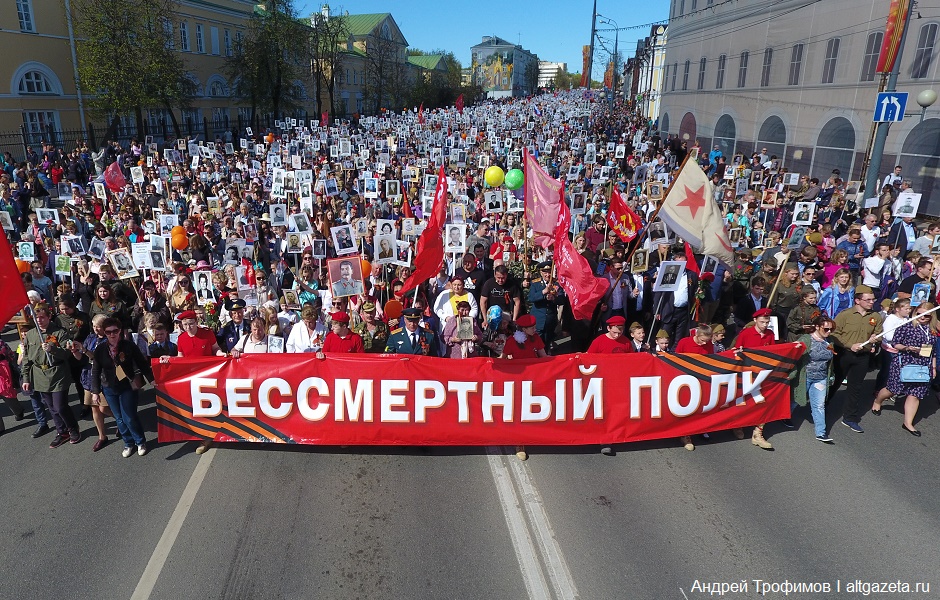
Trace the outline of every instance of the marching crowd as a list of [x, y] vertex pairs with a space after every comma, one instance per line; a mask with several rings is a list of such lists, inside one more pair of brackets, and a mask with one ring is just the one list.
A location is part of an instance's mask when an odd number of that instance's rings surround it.
[[[837, 171], [823, 183], [805, 174], [794, 177], [765, 149], [733, 158], [659, 131], [619, 102], [609, 105], [580, 90], [434, 111], [410, 111], [330, 124], [286, 118], [268, 132], [245, 131], [225, 139], [114, 142], [94, 151], [81, 142], [67, 149], [44, 144], [18, 161], [6, 153], [0, 166], [0, 215], [31, 304], [15, 321], [21, 344], [0, 344], [0, 394], [18, 421], [27, 415], [16, 395], [26, 393], [36, 422], [35, 439], [55, 429], [51, 448], [82, 441], [78, 419], [92, 417], [98, 434], [94, 452], [108, 445], [107, 417], [114, 417], [125, 457], [148, 452], [146, 435], [137, 413], [138, 392], [150, 374], [150, 358], [309, 352], [328, 361], [331, 353], [405, 353], [461, 359], [482, 356], [522, 359], [572, 352], [716, 353], [802, 340], [807, 348], [793, 385], [792, 414], [807, 406], [817, 440], [832, 444], [825, 419], [826, 403], [845, 384], [841, 424], [860, 434], [863, 413], [882, 415], [883, 406], [903, 397], [903, 429], [915, 436], [918, 406], [932, 388], [940, 327], [932, 310], [937, 297], [934, 253], [940, 254], [940, 222], [920, 233], [912, 217], [892, 218], [893, 202], [912, 187], [898, 168], [885, 178], [877, 210], [863, 210]], [[483, 173], [494, 165], [504, 172], [520, 168], [524, 148], [566, 189], [574, 247], [610, 286], [590, 319], [576, 319], [555, 271], [551, 251], [532, 243], [520, 185], [488, 186]], [[722, 206], [736, 252], [731, 266], [695, 254], [656, 222], [648, 223], [678, 167], [693, 160], [713, 179], [714, 201]], [[447, 172], [446, 256], [436, 276], [404, 291], [417, 259], [414, 248], [431, 210], [440, 164]], [[609, 226], [605, 214], [615, 192], [649, 229], [627, 240]], [[687, 261], [671, 291], [653, 291], [661, 261]], [[750, 438], [758, 447], [772, 448], [758, 425]], [[78, 417], [68, 402], [73, 385], [83, 406]], [[873, 366], [879, 373], [875, 392], [863, 380]]]

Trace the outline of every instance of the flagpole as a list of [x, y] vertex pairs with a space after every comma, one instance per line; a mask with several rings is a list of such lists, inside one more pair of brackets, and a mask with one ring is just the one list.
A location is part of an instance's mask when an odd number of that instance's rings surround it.
[[902, 326], [912, 322], [924, 315], [930, 314], [940, 309], [940, 304], [932, 309], [918, 315], [914, 315], [898, 324], [889, 331], [884, 331], [880, 334], [873, 336], [873, 339], [864, 342], [859, 346], [863, 347], [875, 341], [896, 330]]

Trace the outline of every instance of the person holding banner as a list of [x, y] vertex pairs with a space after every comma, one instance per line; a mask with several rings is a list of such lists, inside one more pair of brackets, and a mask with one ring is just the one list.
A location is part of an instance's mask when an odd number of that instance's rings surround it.
[[[753, 313], [754, 324], [739, 333], [736, 344], [736, 350], [748, 348], [759, 348], [774, 345], [774, 334], [769, 328], [772, 311], [768, 308], [762, 308]], [[764, 423], [756, 425], [752, 433], [752, 444], [766, 450], [774, 449], [772, 444], [765, 439], [763, 435]], [[740, 440], [742, 436], [739, 430], [735, 430], [735, 434]]]
[[937, 339], [937, 320], [935, 314], [929, 311], [935, 306], [927, 301], [918, 305], [913, 320], [898, 327], [893, 336], [893, 347], [897, 352], [894, 359], [891, 363], [886, 387], [879, 391], [871, 409], [872, 415], [881, 416], [883, 402], [894, 395], [901, 395], [905, 396], [903, 429], [915, 437], [921, 437], [921, 431], [914, 428], [914, 421], [920, 402], [929, 392], [931, 381], [937, 372], [936, 358], [934, 350]]
[[338, 311], [330, 314], [331, 324], [331, 330], [326, 336], [321, 350], [317, 351], [316, 357], [322, 360], [326, 358], [325, 353], [365, 353], [363, 342], [361, 336], [352, 332], [349, 326], [350, 318], [349, 313]]
[[[500, 358], [507, 359], [522, 359], [543, 358], [547, 356], [543, 342], [536, 332], [536, 320], [532, 315], [526, 314], [521, 316], [515, 321], [517, 329], [513, 335], [507, 339]], [[516, 457], [521, 460], [527, 460], [528, 456], [524, 446], [516, 446]]]

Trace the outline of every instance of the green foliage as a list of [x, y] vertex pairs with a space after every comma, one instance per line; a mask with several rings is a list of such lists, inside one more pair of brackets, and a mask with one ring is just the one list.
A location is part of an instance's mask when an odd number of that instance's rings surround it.
[[172, 21], [164, 21], [162, 15], [174, 14], [179, 6], [172, 0], [125, 0], [118, 2], [107, 0], [73, 0], [72, 5], [76, 37], [79, 77], [82, 88], [90, 95], [88, 103], [93, 112], [99, 116], [133, 112], [137, 114], [138, 128], [142, 127], [142, 109], [155, 106], [188, 109], [197, 91], [180, 55], [173, 47], [175, 29]]
[[[336, 104], [335, 93], [336, 79], [333, 75], [341, 70], [346, 42], [349, 36], [349, 30], [347, 20], [341, 8], [335, 11], [338, 14], [325, 18], [320, 14], [313, 15], [310, 36], [310, 47], [312, 55], [312, 68], [317, 90], [323, 90], [327, 91], [328, 109], [332, 117], [336, 117]], [[324, 110], [322, 93], [317, 93], [317, 115], [321, 114]]]
[[279, 117], [300, 106], [302, 100], [300, 87], [296, 86], [295, 81], [309, 81], [310, 72], [309, 65], [310, 56], [308, 44], [310, 26], [297, 18], [291, 3], [284, 0], [269, 0], [263, 5], [259, 5], [249, 20], [247, 29], [240, 43], [236, 42], [232, 56], [227, 59], [225, 71], [231, 82], [234, 94], [255, 111], [269, 112]]

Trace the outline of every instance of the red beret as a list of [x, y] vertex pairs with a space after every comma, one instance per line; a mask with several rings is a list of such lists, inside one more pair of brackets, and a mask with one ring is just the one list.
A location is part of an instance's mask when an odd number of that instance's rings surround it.
[[768, 308], [762, 308], [753, 313], [753, 318], [764, 317], [768, 317], [772, 316], [772, 311]]
[[186, 319], [197, 319], [196, 311], [188, 310], [187, 311], [183, 311], [178, 314], [177, 315], [175, 320], [180, 321]]
[[335, 322], [344, 323], [348, 324], [350, 320], [348, 313], [341, 311], [331, 313], [330, 318]]
[[516, 321], [516, 325], [522, 328], [531, 327], [536, 325], [536, 320], [534, 316], [530, 314], [526, 314], [519, 317]]
[[609, 326], [625, 326], [626, 321], [624, 317], [620, 316], [614, 316], [609, 318], [605, 323]]

